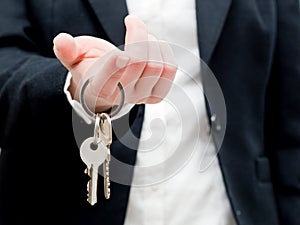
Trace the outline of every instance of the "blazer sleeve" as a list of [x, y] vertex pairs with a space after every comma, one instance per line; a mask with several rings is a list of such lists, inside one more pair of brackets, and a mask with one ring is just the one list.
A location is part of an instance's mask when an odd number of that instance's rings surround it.
[[266, 137], [268, 140], [272, 171], [273, 178], [275, 182], [275, 193], [278, 205], [280, 224], [289, 225], [300, 224], [300, 219], [299, 215], [300, 211], [300, 91], [300, 11], [299, 0], [277, 0], [277, 15], [278, 19], [277, 28], [277, 42], [273, 70], [270, 83], [269, 92], [267, 97], [270, 104], [267, 108], [267, 128]]
[[59, 108], [62, 103], [66, 108], [68, 104], [65, 98], [63, 91], [63, 87], [66, 79], [67, 71], [55, 57], [47, 56], [39, 46], [36, 41], [38, 36], [37, 31], [31, 26], [26, 9], [26, 1], [12, 0], [1, 0], [0, 3], [0, 147], [7, 146], [18, 137], [16, 126], [25, 122], [22, 121], [30, 118], [24, 118], [24, 115], [34, 117], [39, 114], [39, 110], [43, 108], [43, 113], [48, 112], [49, 115], [42, 115], [50, 120], [53, 112], [52, 108]]

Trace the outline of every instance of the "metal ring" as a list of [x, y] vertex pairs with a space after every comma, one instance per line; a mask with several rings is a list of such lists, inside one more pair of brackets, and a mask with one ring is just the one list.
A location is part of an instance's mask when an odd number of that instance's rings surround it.
[[[82, 87], [80, 91], [80, 102], [82, 105], [84, 110], [88, 115], [94, 119], [96, 118], [96, 114], [89, 109], [86, 104], [84, 97], [84, 93], [89, 83], [90, 79], [87, 79], [82, 86]], [[118, 86], [119, 90], [120, 88], [121, 96], [121, 100], [119, 105], [118, 106], [114, 106], [112, 107], [112, 111], [109, 113], [107, 114], [111, 117], [112, 117], [118, 114], [121, 110], [124, 104], [125, 100], [125, 92], [123, 87], [121, 83], [119, 81]]]
[[94, 130], [93, 143], [94, 145], [98, 145], [99, 144], [101, 140], [100, 135], [100, 118], [99, 114], [96, 114], [95, 123]]

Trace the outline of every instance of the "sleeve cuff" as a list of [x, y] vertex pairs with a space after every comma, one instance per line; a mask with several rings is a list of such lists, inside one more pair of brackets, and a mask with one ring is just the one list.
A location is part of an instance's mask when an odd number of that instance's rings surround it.
[[[72, 107], [75, 112], [88, 124], [91, 124], [93, 121], [85, 111], [82, 106], [79, 102], [73, 99], [68, 89], [70, 85], [72, 76], [73, 75], [69, 72], [68, 72], [66, 80], [64, 87], [64, 92], [66, 96], [68, 101]], [[124, 105], [119, 113], [111, 118], [113, 120], [115, 120], [121, 117], [130, 112], [131, 109], [133, 108], [134, 104], [130, 104], [126, 103]]]

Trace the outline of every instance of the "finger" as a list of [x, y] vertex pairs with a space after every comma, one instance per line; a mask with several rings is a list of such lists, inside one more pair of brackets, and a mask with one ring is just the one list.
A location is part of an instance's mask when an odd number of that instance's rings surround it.
[[152, 94], [152, 90], [155, 85], [158, 81], [163, 71], [164, 63], [163, 65], [162, 55], [160, 51], [160, 45], [156, 38], [152, 35], [148, 35], [148, 61], [144, 70], [138, 81], [135, 86], [135, 89], [136, 93], [144, 98], [150, 97]]
[[114, 50], [116, 47], [110, 43], [102, 39], [89, 36], [80, 36], [75, 38], [68, 34], [64, 33], [61, 33], [55, 37], [53, 41], [54, 45], [53, 49], [56, 56], [70, 71], [74, 65], [83, 59], [86, 58], [98, 57], [102, 55], [111, 50]]
[[93, 94], [104, 98], [112, 95], [115, 91], [117, 87], [117, 85], [120, 80], [125, 68], [129, 61], [129, 57], [128, 57], [120, 51], [121, 52], [110, 54], [106, 59], [102, 58], [99, 62], [96, 62], [98, 69], [97, 67], [97, 72], [96, 76], [93, 77], [91, 82], [90, 84], [92, 91]]
[[126, 32], [125, 41], [125, 51], [132, 59], [129, 66], [127, 66], [125, 73], [122, 79], [122, 83], [126, 86], [129, 85], [134, 87], [138, 79], [141, 75], [145, 67], [148, 54], [148, 47], [147, 43], [148, 39], [148, 34], [146, 26], [137, 16], [133, 15], [128, 15], [125, 19]]
[[176, 58], [173, 51], [171, 47], [168, 42], [163, 41], [159, 41], [161, 51], [163, 60], [165, 65], [170, 66], [168, 67], [176, 68], [176, 71], [178, 66]]
[[102, 56], [108, 52], [113, 51], [117, 49], [118, 48], [109, 42], [103, 39], [90, 36], [79, 36], [74, 38], [76, 43], [79, 48], [80, 55], [84, 55], [85, 58], [90, 58]]
[[148, 45], [147, 47], [148, 33], [147, 28], [143, 21], [138, 18], [137, 16], [133, 15], [128, 15], [125, 19], [126, 32], [125, 39], [125, 50], [128, 54], [133, 56], [142, 60], [146, 60], [147, 58], [147, 51]]
[[160, 63], [163, 62], [162, 54], [161, 51], [160, 47], [160, 43], [155, 36], [154, 36], [150, 34], [148, 36], [148, 60], [151, 61]]
[[54, 46], [53, 47], [54, 52], [56, 56], [62, 63], [65, 66], [69, 69], [78, 56], [79, 52], [79, 50], [74, 39], [71, 35], [65, 33], [61, 33], [55, 37], [53, 41]]
[[161, 101], [168, 93], [170, 89], [175, 78], [175, 77], [177, 70], [177, 65], [175, 57], [171, 47], [170, 46], [167, 42], [162, 42], [161, 40], [160, 45], [160, 46], [163, 62], [164, 60], [164, 66], [160, 78], [152, 90], [152, 97], [146, 100], [147, 103], [149, 103], [153, 104]]

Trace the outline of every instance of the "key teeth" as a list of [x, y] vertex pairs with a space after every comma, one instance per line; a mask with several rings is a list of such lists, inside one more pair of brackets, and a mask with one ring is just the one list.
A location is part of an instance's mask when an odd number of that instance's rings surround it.
[[92, 181], [93, 183], [92, 177], [93, 170], [89, 169], [86, 169], [87, 174], [88, 174], [90, 179], [89, 180], [87, 183], [87, 199], [88, 203], [92, 206], [96, 204], [97, 202], [97, 196], [95, 199], [92, 192]]
[[87, 200], [90, 204], [91, 206], [92, 204], [92, 206], [96, 204], [96, 201], [90, 201], [89, 197]]
[[110, 198], [110, 192], [109, 190], [107, 194], [105, 194], [105, 198], [108, 199]]
[[87, 190], [89, 194], [89, 192], [90, 180], [89, 182], [88, 180], [87, 185]]
[[90, 200], [90, 193], [89, 191], [90, 187], [89, 189], [90, 183], [90, 181], [88, 181], [87, 186], [87, 201], [91, 204], [92, 204]]

